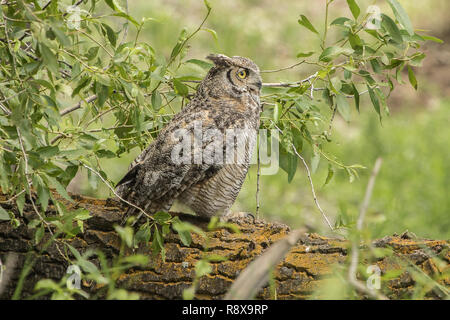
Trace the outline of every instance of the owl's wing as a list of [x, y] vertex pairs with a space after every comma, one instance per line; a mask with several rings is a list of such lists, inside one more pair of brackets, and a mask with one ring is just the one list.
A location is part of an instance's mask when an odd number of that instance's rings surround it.
[[[167, 205], [172, 203], [183, 191], [202, 180], [210, 177], [217, 173], [224, 165], [219, 163], [193, 163], [192, 158], [187, 161], [178, 162], [173, 160], [172, 154], [175, 148], [180, 148], [180, 139], [174, 138], [174, 134], [179, 128], [183, 129], [183, 141], [193, 141], [196, 133], [194, 123], [199, 119], [203, 127], [202, 132], [215, 127], [215, 122], [207, 118], [205, 110], [199, 110], [198, 112], [194, 112], [174, 118], [170, 124], [162, 130], [158, 137], [136, 160], [129, 171], [119, 182], [116, 186], [118, 195], [145, 210], [161, 210]], [[200, 144], [196, 147], [192, 143], [192, 154], [204, 150], [207, 146], [211, 147], [211, 143], [217, 143], [217, 140], [199, 139]]]

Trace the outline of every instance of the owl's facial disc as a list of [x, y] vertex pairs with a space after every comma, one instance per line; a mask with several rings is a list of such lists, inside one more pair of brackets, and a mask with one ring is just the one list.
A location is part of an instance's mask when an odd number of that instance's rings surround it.
[[262, 85], [261, 79], [259, 73], [249, 68], [241, 67], [234, 67], [227, 70], [227, 77], [233, 86], [238, 88], [242, 91], [249, 91], [253, 94], [259, 95], [260, 90]]

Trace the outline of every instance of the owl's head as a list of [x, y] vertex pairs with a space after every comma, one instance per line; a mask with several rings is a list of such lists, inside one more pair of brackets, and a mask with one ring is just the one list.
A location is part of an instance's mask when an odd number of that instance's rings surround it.
[[259, 96], [262, 84], [259, 68], [254, 62], [247, 58], [238, 56], [229, 57], [222, 54], [211, 54], [206, 58], [214, 62], [215, 66], [209, 71], [207, 78], [214, 81], [216, 83], [220, 83], [225, 86], [223, 89], [229, 88], [231, 94], [237, 94], [247, 92]]

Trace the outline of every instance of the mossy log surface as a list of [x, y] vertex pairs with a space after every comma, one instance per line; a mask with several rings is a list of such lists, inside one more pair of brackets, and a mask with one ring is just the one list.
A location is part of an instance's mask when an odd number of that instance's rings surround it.
[[[238, 224], [242, 233], [234, 233], [226, 229], [208, 231], [210, 252], [226, 257], [226, 261], [212, 263], [212, 273], [200, 279], [196, 297], [200, 299], [221, 299], [239, 274], [250, 262], [266, 250], [269, 246], [289, 233], [289, 228], [285, 225], [258, 220], [253, 223], [247, 220]], [[348, 252], [349, 244], [346, 240], [323, 237], [317, 234], [306, 234], [277, 266], [274, 273], [277, 299], [301, 299], [310, 298], [315, 289], [331, 274], [334, 265], [348, 262]], [[148, 266], [131, 269], [118, 278], [118, 286], [140, 294], [142, 299], [180, 299], [184, 289], [190, 286], [195, 276], [195, 264], [203, 253], [204, 239], [193, 234], [191, 247], [184, 246], [176, 233], [170, 233], [165, 240], [166, 260], [163, 262], [160, 256], [154, 257]], [[36, 282], [41, 279], [48, 278], [58, 281], [66, 274], [68, 262], [62, 258], [55, 245], [51, 245], [40, 254], [42, 243], [51, 235], [47, 234], [38, 246], [34, 245], [34, 231], [27, 228], [27, 222], [36, 217], [31, 205], [26, 202], [20, 226], [15, 229], [9, 221], [0, 221], [0, 257], [4, 263], [9, 253], [16, 253], [17, 261], [1, 298], [9, 299], [12, 295], [28, 252], [34, 252], [37, 260], [24, 282], [21, 299], [33, 294]], [[449, 242], [441, 240], [413, 239], [405, 235], [385, 237], [374, 242], [374, 247], [392, 248], [393, 255], [375, 260], [383, 275], [390, 270], [401, 269], [398, 258], [410, 262], [432, 278], [437, 279], [442, 286], [449, 288], [450, 280], [448, 276], [450, 256]], [[100, 249], [111, 259], [119, 252], [120, 239], [114, 229], [114, 225], [120, 223], [125, 210], [114, 200], [100, 200], [77, 196], [73, 196], [74, 203], [65, 202], [69, 209], [83, 207], [91, 212], [92, 218], [85, 221], [84, 232], [67, 241], [80, 252], [90, 249]], [[392, 299], [399, 299], [411, 296], [414, 288], [414, 281], [409, 273], [406, 271], [383, 284], [382, 292]], [[270, 287], [266, 286], [258, 293], [258, 298], [271, 299]], [[17, 212], [17, 208], [13, 205], [4, 203], [6, 196], [0, 196], [3, 208]], [[190, 222], [206, 229], [206, 222], [200, 222], [183, 215], [182, 220], [191, 219]], [[151, 249], [147, 246], [141, 246], [136, 252], [151, 256]], [[440, 298], [431, 288], [426, 297], [433, 298]], [[439, 255], [445, 265], [435, 263], [434, 257]], [[84, 291], [92, 291], [96, 288], [84, 287]], [[50, 204], [49, 211], [53, 209]]]

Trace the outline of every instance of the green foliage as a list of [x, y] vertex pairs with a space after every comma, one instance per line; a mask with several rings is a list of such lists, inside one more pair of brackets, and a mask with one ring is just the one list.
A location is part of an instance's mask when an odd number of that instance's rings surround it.
[[[165, 51], [141, 40], [141, 33], [146, 23], [153, 23], [153, 18], [144, 18], [140, 21], [130, 15], [124, 5], [114, 0], [94, 0], [71, 3], [64, 1], [17, 1], [1, 5], [0, 52], [2, 58], [0, 65], [0, 189], [16, 203], [21, 215], [26, 199], [30, 201], [38, 217], [27, 226], [35, 230], [35, 244], [42, 241], [45, 229], [54, 228], [61, 238], [71, 238], [83, 231], [83, 221], [90, 218], [85, 210], [68, 211], [52, 190], [70, 201], [66, 188], [78, 172], [87, 169], [89, 183], [94, 190], [103, 182], [112, 190], [113, 181], [101, 166], [105, 161], [125, 156], [135, 149], [144, 149], [176, 112], [186, 104], [196, 89], [196, 84], [212, 65], [202, 60], [187, 57], [190, 41], [201, 31], [206, 31], [217, 41], [216, 31], [203, 27], [213, 8], [204, 1], [204, 18], [192, 32], [182, 28], [166, 59]], [[332, 142], [333, 120], [337, 112], [345, 121], [350, 121], [354, 102], [355, 109], [360, 112], [360, 96], [367, 93], [380, 121], [388, 112], [386, 98], [401, 79], [401, 71], [407, 67], [409, 81], [415, 89], [418, 85], [413, 68], [419, 67], [425, 55], [419, 48], [425, 40], [440, 41], [436, 38], [415, 32], [405, 11], [396, 0], [388, 0], [394, 16], [384, 12], [380, 29], [368, 29], [366, 25], [371, 16], [362, 12], [356, 1], [347, 1], [352, 16], [337, 18], [329, 22], [328, 11], [334, 0], [327, 0], [325, 24], [323, 32], [304, 15], [300, 15], [298, 22], [302, 28], [299, 32], [310, 31], [321, 43], [311, 51], [297, 54], [299, 64], [314, 66], [314, 73], [307, 78], [264, 88], [261, 99], [265, 107], [261, 119], [261, 128], [281, 130], [280, 167], [288, 173], [288, 182], [292, 181], [299, 163], [292, 145], [300, 152], [311, 150], [310, 168], [314, 173], [322, 161], [327, 163], [328, 171], [325, 184], [331, 183], [337, 169], [344, 169], [352, 182], [361, 166], [344, 164], [324, 149]], [[192, 242], [191, 233], [202, 233], [197, 228], [161, 212], [152, 217], [135, 233], [130, 225], [115, 227], [125, 247], [137, 247], [139, 243], [151, 241], [154, 254], [165, 258], [164, 237], [173, 226], [185, 246]], [[113, 286], [119, 272], [130, 266], [143, 263], [137, 255], [117, 261], [112, 275], [101, 252], [78, 254], [69, 247], [76, 261], [88, 275], [89, 279], [105, 285], [108, 297], [123, 298], [127, 295]], [[53, 298], [71, 298], [74, 292], [62, 290], [64, 282], [41, 281], [37, 287], [44, 292], [53, 292]], [[217, 258], [206, 257], [195, 267], [198, 278], [210, 271], [209, 261]], [[0, 207], [0, 219], [18, 223], [14, 213]], [[190, 299], [196, 291], [197, 279], [185, 296]], [[56, 208], [58, 216], [49, 216], [47, 210], [51, 204]], [[88, 261], [94, 256], [98, 257], [102, 270]], [[211, 227], [233, 227], [213, 220]], [[332, 29], [339, 35], [331, 40], [327, 32]], [[128, 32], [133, 32], [133, 39], [129, 40]]]

